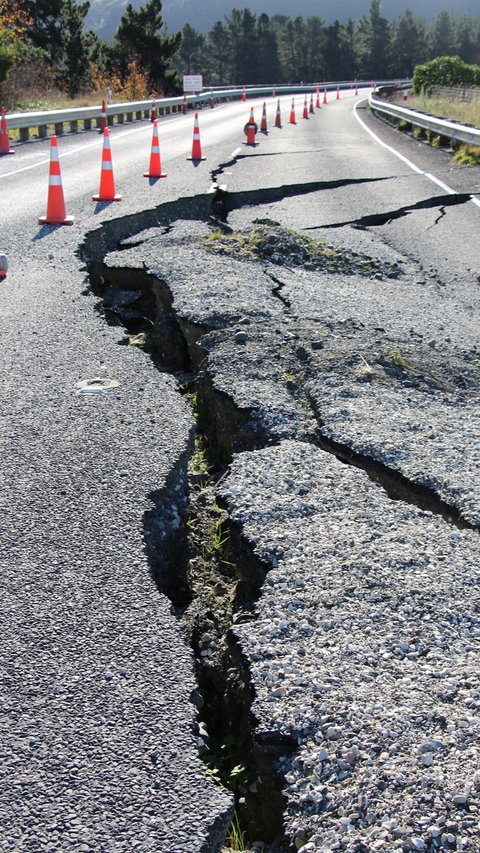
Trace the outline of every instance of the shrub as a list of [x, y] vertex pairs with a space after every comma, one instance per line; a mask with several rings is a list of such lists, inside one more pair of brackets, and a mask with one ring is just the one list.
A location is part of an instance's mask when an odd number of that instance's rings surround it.
[[434, 59], [424, 64], [415, 67], [412, 80], [412, 88], [415, 94], [422, 92], [430, 93], [433, 86], [453, 87], [458, 86], [472, 86], [480, 82], [480, 66], [467, 64], [459, 56], [443, 56]]

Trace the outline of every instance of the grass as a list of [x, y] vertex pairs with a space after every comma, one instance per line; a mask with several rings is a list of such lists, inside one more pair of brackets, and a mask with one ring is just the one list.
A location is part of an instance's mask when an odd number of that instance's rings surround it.
[[461, 165], [480, 165], [480, 148], [476, 146], [462, 145], [453, 157], [454, 162]]
[[[409, 109], [418, 110], [433, 115], [448, 119], [454, 119], [480, 128], [480, 101], [470, 103], [452, 99], [441, 98], [443, 99], [429, 97], [423, 94], [416, 96], [410, 96], [406, 105]], [[404, 105], [402, 100], [401, 105]]]
[[[269, 236], [276, 233], [269, 225], [259, 225], [249, 232], [234, 232], [226, 234], [218, 230], [213, 231], [210, 235], [199, 240], [210, 250], [217, 253], [254, 260], [264, 257]], [[316, 240], [288, 229], [277, 229], [278, 242], [281, 252], [281, 243], [287, 238], [293, 239], [298, 247], [302, 249], [304, 260], [315, 262], [322, 259], [331, 263], [335, 263], [335, 259], [339, 256], [339, 252], [322, 240]]]

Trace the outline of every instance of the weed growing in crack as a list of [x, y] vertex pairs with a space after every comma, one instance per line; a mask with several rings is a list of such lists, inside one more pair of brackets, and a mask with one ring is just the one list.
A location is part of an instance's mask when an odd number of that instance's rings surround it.
[[225, 849], [229, 850], [238, 851], [238, 853], [242, 853], [247, 850], [245, 839], [245, 832], [242, 830], [236, 809], [234, 813], [234, 818], [230, 826], [227, 836]]
[[391, 350], [388, 355], [388, 359], [391, 363], [405, 371], [412, 371], [413, 367], [411, 363], [401, 354], [399, 350]]

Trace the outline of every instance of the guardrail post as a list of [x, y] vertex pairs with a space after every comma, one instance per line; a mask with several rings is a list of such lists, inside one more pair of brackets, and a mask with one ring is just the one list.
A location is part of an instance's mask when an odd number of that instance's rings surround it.
[[135, 112], [135, 119], [137, 120], [141, 120], [142, 118], [142, 111], [140, 110]]
[[[40, 125], [38, 128], [38, 132], [39, 138], [43, 138], [41, 139], [47, 138], [48, 134], [47, 127], [47, 125]], [[24, 141], [23, 138], [22, 141]]]
[[124, 114], [122, 113], [118, 113], [117, 116], [117, 124], [123, 124], [124, 122]]
[[58, 136], [63, 135], [64, 131], [64, 127], [63, 122], [56, 122], [55, 125], [55, 134]]
[[84, 119], [84, 130], [91, 130], [91, 119], [87, 118], [88, 119]]
[[73, 133], [77, 133], [78, 131], [78, 120], [71, 120], [70, 123], [70, 131]]
[[131, 112], [127, 112], [126, 115], [126, 121], [128, 122], [132, 122], [133, 120], [133, 113]]
[[30, 137], [29, 128], [20, 128], [19, 130], [20, 140], [21, 142], [25, 142], [29, 140]]

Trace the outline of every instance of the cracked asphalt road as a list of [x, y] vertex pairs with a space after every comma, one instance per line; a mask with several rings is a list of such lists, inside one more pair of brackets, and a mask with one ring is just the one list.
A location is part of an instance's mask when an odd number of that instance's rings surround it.
[[[120, 344], [122, 333], [104, 323], [76, 252], [84, 234], [105, 222], [121, 239], [162, 218], [161, 200], [196, 199], [178, 207], [197, 215], [207, 210], [208, 169], [221, 167], [237, 142], [243, 107], [233, 105], [201, 115], [202, 141], [208, 157], [207, 167], [194, 170], [183, 162], [190, 145], [190, 116], [159, 124], [170, 180], [154, 190], [138, 177], [148, 157], [136, 142], [149, 146], [148, 126], [111, 134], [118, 188], [125, 190], [122, 211], [104, 205], [93, 209], [84, 189], [89, 178], [95, 191], [100, 145], [90, 138], [64, 140], [66, 158], [62, 163], [68, 210], [77, 217], [73, 229], [36, 228], [35, 217], [43, 211], [46, 180], [35, 164], [48, 152], [45, 143], [28, 146], [1, 166], [2, 190], [17, 203], [3, 212], [2, 235], [11, 268], [0, 293], [2, 333], [2, 510], [5, 546], [2, 559], [2, 616], [6, 641], [2, 654], [3, 771], [8, 778], [1, 800], [2, 850], [20, 850], [132, 850], [196, 853], [219, 850], [231, 812], [231, 798], [207, 780], [194, 743], [193, 661], [167, 602], [154, 586], [143, 546], [146, 514], [156, 499], [166, 534], [176, 527], [185, 505], [185, 472], [192, 439], [192, 419], [168, 374], [157, 372], [146, 356]], [[272, 129], [256, 150], [216, 173], [218, 182], [226, 183], [229, 227], [251, 225], [252, 214], [277, 219], [284, 226], [326, 237], [334, 246], [404, 263], [415, 281], [412, 319], [404, 320], [393, 290], [364, 304], [361, 320], [367, 331], [379, 312], [393, 342], [419, 323], [424, 336], [431, 321], [426, 305], [442, 300], [434, 331], [441, 353], [473, 352], [478, 303], [478, 208], [455, 201], [447, 206], [445, 197], [365, 137], [351, 115], [352, 99], [343, 99], [296, 128]], [[284, 330], [296, 335], [317, 296], [308, 277], [278, 269], [290, 309], [265, 288], [264, 324], [274, 326], [294, 306]], [[194, 285], [205, 270], [187, 237], [176, 257], [174, 243], [156, 262], [160, 274], [169, 273], [183, 288], [188, 320], [206, 315]], [[451, 174], [443, 153], [417, 149], [422, 168], [457, 183], [459, 193], [475, 192], [476, 169]], [[360, 281], [352, 282], [343, 295], [338, 281], [339, 302], [332, 298], [313, 309], [325, 321], [349, 325]], [[258, 320], [258, 287], [235, 309], [241, 276], [232, 275], [229, 314]], [[78, 382], [100, 377], [117, 380], [118, 388], [91, 395], [79, 394]], [[238, 372], [223, 381], [247, 400], [252, 378]], [[352, 425], [352, 408], [332, 413], [332, 431]], [[372, 216], [389, 217], [387, 228], [372, 220], [365, 231], [348, 227]], [[203, 293], [220, 319], [228, 312], [209, 295], [206, 269]], [[217, 264], [217, 293], [225, 290], [224, 264]], [[289, 396], [293, 424], [301, 421], [294, 395]], [[228, 369], [220, 342], [218, 372]], [[267, 434], [277, 415], [267, 405]], [[311, 371], [325, 370], [312, 351]], [[151, 267], [146, 246], [134, 251]], [[296, 813], [290, 819], [291, 833], [299, 832]], [[268, 519], [258, 539], [271, 536]], [[262, 407], [262, 388], [257, 388], [256, 405]], [[312, 384], [312, 398], [326, 393]], [[387, 127], [381, 130], [389, 139], [398, 136]], [[340, 379], [339, 388], [348, 392], [348, 379]]]

